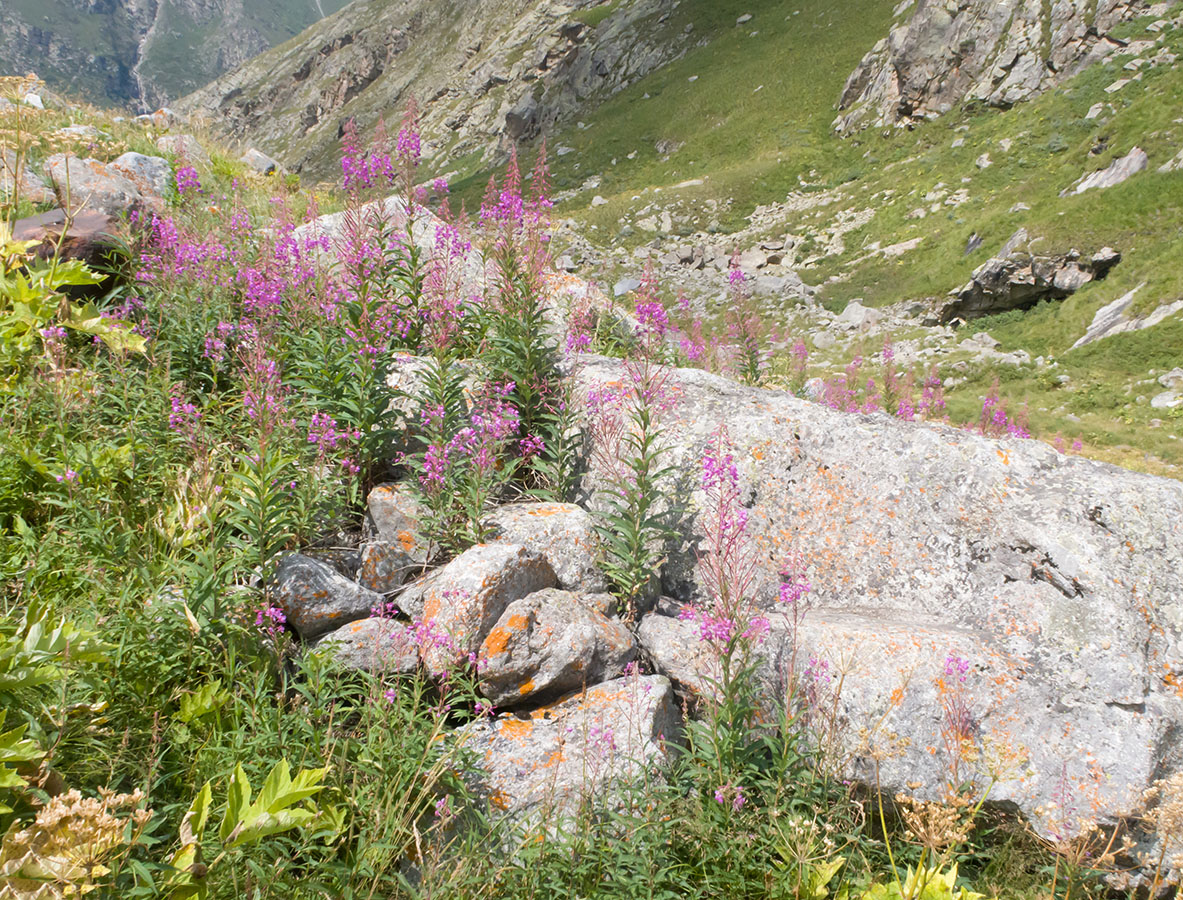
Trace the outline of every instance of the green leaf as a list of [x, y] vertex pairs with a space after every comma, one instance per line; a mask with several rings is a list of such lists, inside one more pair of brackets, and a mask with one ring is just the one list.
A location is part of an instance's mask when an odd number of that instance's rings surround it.
[[252, 794], [252, 789], [241, 763], [237, 763], [229, 787], [228, 805], [219, 829], [219, 837], [223, 842], [227, 841], [239, 826], [244, 811], [248, 808]]
[[225, 690], [220, 679], [214, 679], [192, 692], [181, 696], [177, 718], [180, 722], [187, 723], [216, 711], [227, 704], [231, 700], [232, 696], [229, 691]]

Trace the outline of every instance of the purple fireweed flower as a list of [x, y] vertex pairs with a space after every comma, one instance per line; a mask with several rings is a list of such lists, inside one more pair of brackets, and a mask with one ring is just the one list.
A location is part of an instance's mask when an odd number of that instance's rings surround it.
[[668, 315], [663, 305], [658, 300], [651, 298], [643, 298], [639, 296], [635, 308], [635, 313], [642, 331], [656, 338], [662, 338], [668, 330], [669, 326]]
[[47, 347], [51, 345], [58, 345], [64, 342], [67, 336], [67, 332], [65, 328], [61, 326], [48, 326], [40, 330], [40, 334]]
[[168, 419], [169, 428], [176, 432], [182, 433], [192, 438], [202, 414], [195, 405], [183, 399], [175, 394], [171, 399], [171, 407]]
[[361, 437], [361, 432], [356, 430], [341, 430], [335, 420], [326, 413], [319, 412], [314, 414], [311, 420], [307, 437], [308, 442], [317, 445], [320, 454], [325, 455], [345, 444]]
[[258, 610], [256, 614], [256, 628], [266, 637], [274, 639], [282, 633], [287, 622], [285, 613], [282, 609], [274, 605], [269, 605]]
[[954, 653], [950, 653], [946, 659], [944, 669], [945, 675], [949, 677], [956, 678], [958, 682], [965, 682], [967, 676], [970, 669], [970, 664], [968, 660]]
[[796, 605], [812, 590], [812, 586], [803, 574], [794, 571], [782, 573], [782, 579], [786, 579], [782, 583], [779, 590], [779, 601], [789, 605]]
[[195, 168], [187, 165], [178, 168], [175, 174], [175, 182], [178, 193], [183, 196], [192, 191], [200, 191], [201, 185]]
[[417, 166], [421, 156], [421, 144], [419, 135], [413, 122], [405, 122], [399, 132], [396, 141], [396, 153], [401, 162], [413, 166]]
[[368, 161], [360, 148], [358, 132], [355, 121], [351, 118], [344, 125], [342, 140], [342, 153], [341, 164], [343, 176], [343, 184], [345, 188], [354, 190], [372, 186], [372, 175]]
[[732, 802], [733, 810], [737, 812], [741, 810], [745, 804], [746, 800], [743, 786], [736, 786], [734, 789], [734, 794]]
[[449, 186], [448, 181], [444, 178], [436, 178], [432, 183], [432, 189], [439, 195], [443, 196], [449, 194]]

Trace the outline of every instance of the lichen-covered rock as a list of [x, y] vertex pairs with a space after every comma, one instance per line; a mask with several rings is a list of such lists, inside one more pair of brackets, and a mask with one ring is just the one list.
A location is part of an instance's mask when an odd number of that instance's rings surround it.
[[49, 157], [45, 164], [45, 171], [54, 185], [58, 197], [63, 207], [68, 203], [72, 212], [84, 209], [115, 217], [143, 206], [144, 198], [136, 184], [113, 167], [93, 159], [82, 159], [72, 155], [59, 153]]
[[519, 545], [507, 544], [481, 544], [471, 548], [402, 593], [397, 601], [400, 608], [420, 621], [442, 640], [425, 644], [423, 651], [424, 662], [431, 671], [440, 671], [462, 662], [475, 653], [510, 604], [538, 591], [557, 586], [557, 579], [551, 566], [542, 556]]
[[430, 514], [407, 485], [391, 483], [379, 485], [372, 489], [367, 499], [366, 532], [379, 540], [396, 546], [416, 563], [423, 564], [427, 562], [430, 548], [421, 526]]
[[620, 676], [638, 653], [630, 631], [619, 619], [609, 618], [583, 603], [579, 595], [568, 591], [549, 589], [537, 592], [510, 604], [483, 642], [480, 650], [481, 692], [497, 706], [513, 706], [544, 697], [551, 697]]
[[172, 167], [166, 158], [151, 156], [129, 151], [121, 155], [111, 163], [111, 168], [134, 183], [142, 195], [160, 200], [167, 196], [172, 187], [173, 179]]
[[384, 675], [409, 674], [416, 672], [419, 664], [418, 648], [409, 636], [406, 624], [389, 618], [373, 617], [352, 622], [328, 633], [316, 643], [315, 650], [329, 657], [340, 666]]
[[681, 694], [689, 699], [713, 695], [711, 682], [718, 682], [722, 673], [718, 658], [709, 645], [701, 640], [696, 623], [655, 613], [643, 617], [638, 628], [638, 638], [645, 656], [654, 669], [669, 678]]
[[585, 800], [603, 804], [622, 789], [660, 771], [669, 762], [669, 746], [680, 738], [681, 720], [668, 679], [658, 676], [627, 676], [594, 687], [523, 717], [507, 715], [472, 725], [462, 738], [466, 747], [476, 754], [479, 768], [473, 779], [493, 809], [521, 823], [554, 822], [554, 816], [574, 814]]
[[[715, 645], [702, 639], [698, 622], [656, 613], [643, 617], [638, 629], [638, 638], [645, 658], [655, 670], [669, 678], [680, 698], [690, 702], [717, 697], [725, 673]], [[793, 663], [794, 621], [788, 615], [773, 613], [766, 616], [769, 623], [769, 633], [752, 647], [750, 661], [753, 665], [759, 703], [762, 713], [771, 719], [784, 706]]]
[[394, 543], [386, 541], [370, 541], [362, 546], [358, 581], [363, 587], [378, 593], [387, 594], [402, 586], [414, 573], [422, 568], [403, 547], [402, 543]]
[[[975, 667], [973, 716], [995, 747], [1007, 742], [1026, 763], [1007, 772], [990, 796], [1014, 803], [1030, 816], [1049, 804], [1064, 782], [1091, 785], [1089, 803], [1099, 816], [1135, 816], [1149, 777], [1183, 767], [1183, 484], [1064, 454], [1037, 440], [991, 440], [961, 429], [901, 421], [888, 415], [849, 415], [775, 391], [749, 388], [698, 370], [675, 370], [665, 385], [671, 402], [663, 417], [664, 465], [674, 466], [674, 483], [698, 485], [704, 447], [719, 423], [727, 423], [752, 537], [761, 554], [751, 594], [763, 608], [776, 610], [783, 571], [794, 565], [813, 587], [796, 660], [807, 668], [811, 655], [840, 671], [856, 633], [863, 657], [874, 661], [909, 633], [933, 636], [911, 647], [917, 663], [915, 685], [928, 681], [953, 649]], [[696, 488], [680, 499], [686, 510], [662, 573], [665, 592], [681, 602], [701, 600], [695, 548], [702, 539], [697, 517], [705, 496]], [[947, 769], [939, 754], [911, 753], [894, 773], [890, 788], [942, 784]], [[843, 716], [862, 725], [882, 713], [870, 688], [885, 682], [883, 665], [870, 665], [849, 684], [867, 679], [867, 692], [851, 688]], [[931, 727], [943, 714], [930, 698], [891, 726], [918, 748], [931, 744]], [[577, 374], [580, 391], [626, 377], [620, 361], [588, 357]], [[593, 454], [585, 492], [603, 483], [600, 455]], [[783, 641], [771, 619], [779, 648], [767, 655], [784, 666]]]
[[382, 596], [349, 580], [327, 564], [300, 554], [292, 554], [282, 558], [276, 574], [276, 597], [287, 618], [287, 622], [303, 640], [310, 640], [357, 619], [365, 618], [384, 601]]
[[164, 152], [173, 154], [177, 159], [179, 164], [192, 166], [205, 169], [210, 168], [211, 160], [203, 146], [194, 136], [187, 134], [168, 134], [158, 138], [156, 142], [157, 149]]
[[562, 589], [584, 593], [603, 593], [607, 588], [606, 579], [597, 566], [599, 543], [590, 514], [577, 505], [560, 503], [518, 503], [498, 507], [485, 522], [494, 529], [488, 541], [515, 543], [542, 554], [553, 567]]
[[1123, 45], [1108, 33], [1125, 20], [1145, 13], [1140, 0], [1060, 0], [1053, 4], [1021, 0], [967, 0], [954, 4], [930, 0], [920, 0], [900, 6], [900, 14], [908, 14], [866, 55], [848, 79], [841, 96], [835, 127], [844, 134], [865, 127], [884, 127], [931, 118], [949, 111], [963, 100], [978, 100], [1005, 109], [1065, 80]]

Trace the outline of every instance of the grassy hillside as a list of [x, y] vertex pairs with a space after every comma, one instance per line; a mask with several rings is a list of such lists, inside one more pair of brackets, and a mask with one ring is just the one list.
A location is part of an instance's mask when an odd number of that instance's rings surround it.
[[[1182, 460], [1179, 410], [1152, 410], [1146, 401], [1161, 389], [1151, 375], [1183, 364], [1183, 323], [1178, 316], [1150, 330], [1121, 335], [1072, 352], [1098, 309], [1142, 283], [1133, 310], [1144, 313], [1183, 298], [1183, 174], [1156, 171], [1183, 148], [1183, 68], [1169, 61], [1126, 70], [1130, 60], [1153, 58], [1161, 51], [1183, 56], [1183, 29], [1149, 32], [1152, 16], [1129, 22], [1118, 36], [1157, 44], [1138, 55], [1119, 55], [1032, 102], [1004, 111], [970, 105], [910, 131], [866, 132], [844, 141], [830, 129], [842, 83], [859, 59], [889, 28], [893, 3], [860, 3], [858, 16], [833, 3], [832, 2], [682, 3], [666, 26], [675, 31], [691, 21], [702, 39], [691, 52], [582, 116], [583, 124], [551, 137], [551, 147], [572, 147], [576, 152], [551, 157], [557, 189], [577, 192], [557, 206], [580, 233], [601, 246], [625, 249], [616, 271], [634, 274], [641, 268], [630, 252], [643, 244], [667, 247], [704, 239], [750, 247], [760, 235], [797, 235], [802, 249], [795, 266], [827, 308], [839, 311], [853, 298], [871, 306], [940, 298], [959, 286], [1021, 226], [1027, 229], [1038, 252], [1094, 251], [1107, 244], [1123, 251], [1123, 261], [1106, 280], [1090, 284], [1066, 300], [973, 323], [969, 331], [988, 330], [1003, 346], [1056, 360], [1067, 386], [1033, 366], [1000, 370], [971, 368], [950, 404], [969, 415], [996, 376], [1013, 403], [1028, 402], [1037, 432], [1082, 439], [1093, 455], [1171, 475]], [[1061, 198], [1060, 191], [1136, 146], [1148, 152], [1151, 167], [1118, 187]], [[669, 236], [623, 227], [663, 207], [671, 212], [675, 228]], [[867, 348], [843, 348], [813, 355], [814, 374], [825, 375]], [[761, 213], [766, 228], [752, 227], [750, 217], [759, 205], [781, 203], [792, 195], [788, 209]], [[918, 240], [916, 248], [889, 258], [873, 249]], [[776, 324], [791, 331], [809, 324], [808, 317], [781, 317]], [[467, 182], [471, 192], [488, 177], [481, 171]], [[971, 254], [964, 251], [975, 233], [982, 242]], [[599, 176], [598, 187], [578, 190], [591, 176]], [[746, 11], [753, 19], [738, 27], [735, 19]], [[1116, 91], [1105, 88], [1141, 74]], [[595, 194], [609, 202], [592, 207]], [[1086, 118], [1098, 102], [1101, 114]], [[989, 167], [975, 164], [986, 153]], [[967, 358], [954, 352], [949, 364]]]

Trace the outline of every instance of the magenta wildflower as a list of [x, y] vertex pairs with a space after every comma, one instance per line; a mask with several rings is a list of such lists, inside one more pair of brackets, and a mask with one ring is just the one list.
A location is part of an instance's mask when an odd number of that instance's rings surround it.
[[662, 338], [668, 330], [669, 326], [668, 314], [659, 300], [652, 298], [646, 298], [639, 294], [635, 309], [635, 314], [642, 330], [646, 333], [656, 338]]
[[268, 638], [274, 639], [282, 633], [287, 622], [285, 613], [281, 608], [272, 604], [258, 610], [256, 614], [256, 628]]
[[945, 675], [949, 677], [955, 678], [960, 682], [964, 682], [970, 669], [970, 664], [968, 660], [954, 653], [950, 653], [946, 659], [944, 669]]
[[178, 193], [183, 196], [192, 191], [200, 191], [201, 185], [195, 168], [187, 165], [177, 169], [175, 176], [175, 182]]
[[326, 413], [319, 412], [314, 414], [311, 420], [307, 437], [309, 443], [316, 444], [321, 455], [326, 455], [330, 452], [336, 450], [344, 444], [358, 439], [362, 436], [360, 431], [354, 430], [341, 430], [335, 420]]

